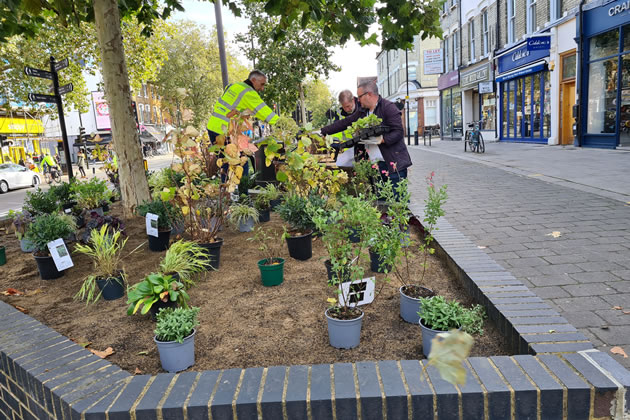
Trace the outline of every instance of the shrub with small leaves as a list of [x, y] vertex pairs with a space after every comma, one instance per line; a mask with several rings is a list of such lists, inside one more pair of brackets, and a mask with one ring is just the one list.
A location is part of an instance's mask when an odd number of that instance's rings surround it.
[[157, 316], [157, 324], [154, 332], [158, 341], [167, 342], [175, 341], [183, 344], [183, 340], [190, 335], [199, 324], [197, 317], [200, 309], [197, 307], [190, 308], [175, 308], [177, 309], [168, 308], [162, 309]]
[[460, 328], [465, 332], [472, 334], [483, 334], [483, 322], [485, 315], [485, 311], [481, 305], [475, 305], [469, 309], [464, 307], [458, 301], [448, 301], [442, 296], [436, 296], [428, 298], [420, 298], [420, 310], [418, 313], [422, 322], [425, 326], [434, 330], [447, 331]]

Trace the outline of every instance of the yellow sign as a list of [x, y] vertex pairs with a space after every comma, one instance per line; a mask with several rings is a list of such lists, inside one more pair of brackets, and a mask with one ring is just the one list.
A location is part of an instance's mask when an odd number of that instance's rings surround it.
[[5, 134], [40, 134], [44, 133], [44, 127], [41, 121], [37, 120], [21, 118], [10, 118], [0, 117], [0, 133]]

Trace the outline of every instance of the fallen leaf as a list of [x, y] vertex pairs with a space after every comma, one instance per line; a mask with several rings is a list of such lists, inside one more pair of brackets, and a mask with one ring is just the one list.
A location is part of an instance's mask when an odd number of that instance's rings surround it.
[[42, 289], [38, 288], [36, 289], [25, 293], [25, 296], [32, 296], [42, 292]]
[[557, 332], [553, 329], [548, 330], [549, 333], [553, 333]]
[[622, 310], [623, 314], [630, 314], [630, 311], [623, 311]]
[[23, 293], [13, 288], [8, 288], [8, 289], [0, 293], [3, 295], [6, 296], [18, 296], [23, 295]]
[[447, 333], [439, 333], [432, 341], [431, 346], [431, 351], [429, 355], [429, 364], [435, 366], [438, 370], [442, 379], [452, 384], [465, 384], [466, 380], [466, 371], [461, 362], [469, 355], [474, 339], [468, 334], [458, 330], [453, 330]]
[[141, 374], [143, 373], [140, 369], [136, 367], [134, 373], [137, 374]]
[[83, 343], [76, 343], [85, 348], [86, 348], [91, 344], [93, 343], [90, 342], [87, 342]]
[[620, 347], [618, 346], [614, 346], [616, 347], [612, 347], [610, 350], [611, 353], [618, 354], [623, 356], [623, 358], [628, 358], [628, 356], [624, 350]]
[[104, 350], [105, 351], [100, 351], [92, 349], [87, 349], [97, 356], [104, 359], [112, 354], [114, 354], [114, 351], [112, 347], [109, 347]]
[[622, 307], [620, 306], [615, 306], [611, 309], [620, 310], [622, 310]]
[[485, 249], [488, 247], [484, 246], [477, 246], [478, 249]]
[[548, 234], [545, 235], [548, 236], [552, 236], [553, 238], [557, 238], [561, 236], [562, 236], [561, 232], [557, 231], [554, 231]]
[[148, 351], [141, 351], [136, 354], [138, 355], [148, 355]]
[[30, 312], [25, 308], [17, 305], [13, 305], [15, 308], [23, 313], [27, 314]]

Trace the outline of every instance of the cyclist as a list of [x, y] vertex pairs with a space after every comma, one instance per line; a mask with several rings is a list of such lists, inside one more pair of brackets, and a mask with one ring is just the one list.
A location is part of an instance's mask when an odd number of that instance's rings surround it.
[[43, 172], [46, 177], [46, 174], [51, 174], [52, 170], [59, 171], [59, 169], [57, 165], [57, 163], [54, 158], [53, 158], [48, 154], [46, 154], [41, 161], [42, 169]]

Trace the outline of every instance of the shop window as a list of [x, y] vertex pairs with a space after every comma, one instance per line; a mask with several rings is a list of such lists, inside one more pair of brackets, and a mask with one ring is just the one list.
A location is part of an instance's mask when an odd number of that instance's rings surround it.
[[469, 25], [469, 57], [469, 61], [473, 61], [476, 57], [475, 50], [475, 29], [474, 18], [470, 20]]
[[489, 39], [488, 34], [489, 36], [488, 21], [488, 13], [486, 9], [482, 14], [482, 53], [484, 56], [488, 54], [489, 50]]
[[463, 130], [462, 107], [462, 97], [461, 92], [459, 88], [453, 88], [452, 91], [452, 101], [453, 123], [453, 136], [463, 136]]
[[507, 84], [503, 83], [503, 87], [501, 90], [502, 112], [501, 136], [501, 137], [506, 138], [508, 135], [507, 131], [508, 121], [508, 111], [507, 113], [508, 108], [507, 101], [508, 93], [506, 88]]
[[590, 52], [589, 59], [594, 60], [600, 58], [607, 57], [618, 53], [619, 47], [619, 30], [615, 29], [591, 38], [589, 45]]
[[618, 59], [617, 57], [589, 64], [588, 110], [587, 113], [587, 133], [591, 134], [612, 133], [616, 132], [615, 125], [616, 121], [617, 79], [618, 71], [617, 67]]
[[[630, 146], [630, 54], [622, 56], [622, 71], [620, 106], [619, 120], [620, 134], [620, 146], [626, 147]], [[626, 28], [630, 30], [630, 25]]]
[[507, 6], [508, 31], [507, 29], [508, 41], [508, 45], [514, 42], [516, 37], [515, 34], [515, 0], [508, 0], [507, 2], [508, 8]]
[[529, 34], [533, 33], [537, 30], [536, 9], [536, 0], [527, 0], [527, 9], [526, 13], [527, 17], [527, 33]]
[[544, 96], [543, 103], [544, 101], [543, 118], [544, 123], [543, 130], [543, 137], [548, 138], [551, 136], [551, 86], [549, 72], [543, 72], [544, 86]]
[[480, 115], [483, 122], [481, 129], [484, 130], [493, 130], [495, 126], [496, 111], [495, 100], [495, 93], [488, 93], [486, 94], [482, 94], [481, 97]]
[[562, 57], [562, 80], [572, 79], [576, 77], [576, 54], [573, 54]]
[[623, 26], [623, 34], [624, 34], [623, 38], [622, 51], [630, 51], [630, 24]]
[[541, 114], [543, 106], [542, 102], [541, 83], [541, 79], [540, 74], [535, 74], [532, 78], [534, 83], [533, 92], [533, 98], [532, 102], [533, 106], [533, 114], [532, 131], [533, 137], [540, 137], [541, 123]]

